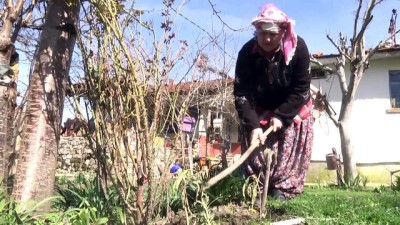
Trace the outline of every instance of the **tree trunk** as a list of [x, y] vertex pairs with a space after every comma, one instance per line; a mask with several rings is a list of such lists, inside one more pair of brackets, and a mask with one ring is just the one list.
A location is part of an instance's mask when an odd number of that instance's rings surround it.
[[[18, 158], [13, 190], [13, 195], [17, 201], [24, 202], [31, 200], [42, 200], [52, 196], [54, 185], [59, 143], [59, 138], [63, 108], [65, 91], [66, 79], [68, 75], [74, 46], [76, 39], [76, 35], [75, 24], [77, 24], [79, 13], [79, 1], [50, 0], [48, 6], [45, 21], [33, 67], [34, 68], [30, 77], [30, 85], [27, 102], [26, 116], [22, 131], [21, 144], [21, 148]], [[43, 206], [42, 210], [48, 210], [50, 206], [50, 202]]]
[[[8, 172], [9, 157], [13, 150], [11, 144], [13, 129], [13, 114], [15, 107], [15, 100], [16, 86], [15, 82], [8, 83], [8, 84], [0, 82], [0, 176], [3, 180], [4, 184], [8, 178], [9, 170]], [[10, 60], [12, 53], [14, 47], [11, 44], [3, 50], [0, 51], [0, 64], [6, 66], [10, 66]]]
[[[8, 72], [3, 71], [1, 76], [10, 75], [11, 82], [0, 82], [0, 175], [6, 183], [9, 172], [9, 158], [13, 150], [12, 139], [13, 141], [13, 120], [16, 98], [16, 85], [15, 80], [18, 79]], [[15, 2], [11, 1], [4, 2], [4, 6], [2, 14], [3, 15], [0, 33], [0, 66], [4, 69], [10, 66], [11, 57], [14, 52], [14, 45], [15, 39], [10, 38], [18, 34], [19, 29], [13, 30], [13, 25], [20, 15], [25, 0], [19, 0]]]
[[348, 183], [358, 175], [356, 164], [353, 155], [353, 151], [351, 139], [351, 133], [349, 129], [349, 124], [354, 101], [355, 97], [355, 94], [364, 72], [364, 68], [363, 64], [356, 65], [352, 64], [351, 69], [352, 72], [348, 88], [347, 93], [343, 95], [341, 109], [339, 117], [339, 130], [341, 141], [341, 149], [343, 157], [344, 169], [344, 178], [346, 183]]
[[[353, 100], [349, 99], [342, 99], [342, 108], [339, 121], [339, 130], [341, 141], [341, 149], [343, 158], [344, 168], [344, 178], [347, 183], [357, 175], [356, 163], [354, 162], [353, 151], [351, 141], [351, 135], [348, 128], [349, 126], [349, 121], [352, 110]], [[342, 97], [346, 98], [347, 96]]]

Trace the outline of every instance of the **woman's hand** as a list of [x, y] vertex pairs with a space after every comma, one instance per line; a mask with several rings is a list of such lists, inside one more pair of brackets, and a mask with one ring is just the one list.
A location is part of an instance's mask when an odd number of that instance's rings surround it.
[[272, 117], [270, 121], [270, 126], [274, 127], [273, 128], [273, 132], [275, 132], [283, 127], [283, 124], [281, 120], [277, 118], [273, 117]]
[[265, 140], [263, 137], [263, 132], [261, 128], [255, 128], [257, 129], [253, 129], [251, 133], [250, 138], [251, 143], [249, 144], [253, 145], [258, 139], [260, 141], [258, 142], [262, 145], [264, 144]]

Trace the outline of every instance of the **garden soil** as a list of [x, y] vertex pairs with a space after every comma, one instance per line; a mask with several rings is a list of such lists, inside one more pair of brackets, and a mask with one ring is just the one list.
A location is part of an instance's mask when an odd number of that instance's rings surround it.
[[[279, 210], [273, 209], [267, 210], [266, 216], [261, 220], [258, 210], [251, 207], [247, 205], [242, 205], [232, 204], [230, 205], [226, 205], [216, 206], [211, 208], [210, 212], [213, 216], [213, 220], [216, 224], [225, 225], [243, 225], [250, 224], [254, 225], [259, 224], [269, 224], [269, 222], [274, 222], [286, 220], [293, 219], [293, 217], [285, 214], [284, 210]], [[170, 215], [170, 218], [168, 222], [164, 221], [156, 224], [175, 225], [186, 225], [187, 221], [186, 220], [185, 212], [181, 211], [177, 213]]]

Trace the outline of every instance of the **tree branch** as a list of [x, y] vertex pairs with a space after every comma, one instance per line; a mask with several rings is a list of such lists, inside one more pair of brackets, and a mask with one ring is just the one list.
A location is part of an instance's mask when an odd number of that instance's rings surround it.
[[[27, 7], [26, 12], [21, 12], [22, 10], [22, 8], [19, 14], [17, 15], [22, 14], [19, 16], [20, 18], [15, 26], [13, 33], [12, 31], [11, 39], [11, 43], [15, 43], [15, 42], [22, 27], [26, 26], [27, 25], [27, 21], [29, 21], [32, 15], [34, 7], [37, 3], [36, 1], [32, 1], [32, 4], [31, 4]], [[22, 18], [23, 14], [26, 14], [25, 17], [26, 18]], [[17, 6], [18, 8], [18, 5]]]
[[362, 2], [364, 1], [360, 0], [357, 2], [359, 2], [358, 7], [357, 9], [354, 23], [353, 32], [352, 47], [354, 47], [353, 43], [355, 43], [356, 39], [357, 29], [359, 16], [361, 11], [362, 6]]
[[228, 28], [233, 31], [242, 31], [247, 30], [252, 26], [248, 26], [243, 28], [235, 29], [233, 28], [229, 25], [221, 18], [219, 14], [221, 12], [218, 12], [215, 8], [215, 4], [212, 3], [211, 0], [208, 0], [209, 3], [212, 8], [213, 12], [218, 18], [222, 24]]
[[0, 50], [3, 50], [13, 43], [11, 38], [10, 35], [12, 30], [12, 26], [13, 24], [17, 19], [19, 17], [23, 7], [24, 1], [25, 0], [18, 0], [15, 6], [13, 5], [13, 1], [11, 0], [7, 0], [7, 7], [4, 18], [3, 19], [3, 24], [2, 28], [0, 32]]
[[7, 0], [7, 8], [12, 8], [13, 6], [13, 1], [11, 0]]
[[[171, 9], [187, 21], [192, 24], [196, 27], [203, 31], [211, 40], [215, 40], [216, 38], [214, 37], [207, 31], [199, 25], [182, 14], [172, 7], [171, 8]], [[235, 58], [219, 45], [217, 43], [216, 45], [220, 51], [221, 50], [223, 52], [232, 59], [236, 59]], [[215, 42], [216, 44], [216, 41]]]
[[361, 37], [363, 37], [366, 29], [368, 25], [369, 25], [373, 18], [372, 14], [370, 17], [366, 18], [366, 19], [361, 28], [361, 29], [357, 35], [356, 39], [354, 40], [353, 41], [354, 45], [355, 45], [359, 42]]
[[344, 70], [345, 64], [345, 60], [344, 55], [341, 55], [341, 58], [338, 57], [336, 66], [337, 72], [339, 79], [340, 85], [342, 92], [343, 95], [346, 95], [348, 91], [347, 83], [345, 73], [345, 68]]
[[333, 40], [328, 34], [327, 36], [328, 40], [333, 44], [340, 54], [341, 55], [342, 55], [347, 59], [350, 61], [351, 61], [350, 55], [349, 57], [345, 52], [342, 51], [342, 50]]
[[20, 14], [21, 14], [23, 6], [25, 0], [18, 0], [13, 12], [13, 16], [15, 20]]
[[[364, 17], [364, 21], [361, 29], [357, 35], [357, 36], [354, 40], [353, 38], [354, 43], [353, 47], [354, 46], [357, 44], [358, 49], [362, 52], [359, 53], [362, 55], [366, 54], [364, 52], [365, 48], [364, 47], [364, 43], [359, 42], [361, 37], [364, 37], [364, 34], [366, 29], [372, 20], [373, 18], [372, 11], [374, 10], [375, 6], [383, 2], [385, 0], [377, 0], [379, 1], [374, 0], [372, 1], [371, 1], [368, 7]], [[378, 46], [380, 45], [376, 46], [377, 49], [376, 50], [380, 47]], [[371, 58], [369, 57], [367, 56], [367, 58]], [[372, 55], [370, 54], [369, 54], [367, 55]]]
[[330, 71], [328, 72], [333, 73], [333, 69], [331, 67], [324, 65], [318, 60], [315, 57], [311, 56], [310, 58], [310, 62], [317, 64], [321, 69], [325, 71]]

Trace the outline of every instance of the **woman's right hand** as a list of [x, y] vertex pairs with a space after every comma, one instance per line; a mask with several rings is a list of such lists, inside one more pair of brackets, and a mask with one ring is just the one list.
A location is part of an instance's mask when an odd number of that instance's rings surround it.
[[281, 120], [277, 118], [273, 117], [270, 122], [272, 127], [273, 127], [273, 130], [271, 131], [275, 132], [277, 131], [283, 127], [283, 124]]
[[255, 128], [257, 129], [253, 129], [251, 132], [250, 138], [251, 144], [252, 145], [258, 141], [262, 145], [264, 145], [265, 139], [264, 137], [263, 139], [263, 130], [260, 128]]

